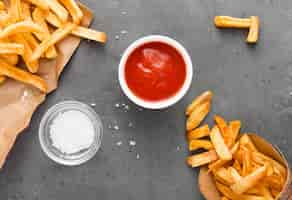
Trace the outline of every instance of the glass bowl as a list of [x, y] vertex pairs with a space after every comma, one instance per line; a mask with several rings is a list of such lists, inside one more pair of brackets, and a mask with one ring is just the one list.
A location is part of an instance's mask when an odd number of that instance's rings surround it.
[[[76, 101], [64, 101], [57, 104], [52, 107], [46, 112], [41, 121], [39, 128], [39, 139], [42, 149], [47, 156], [54, 161], [60, 164], [70, 166], [79, 165], [89, 160], [96, 154], [100, 147], [103, 134], [103, 128], [102, 123], [98, 114], [89, 106], [83, 103]], [[79, 111], [86, 115], [91, 121], [94, 127], [95, 133], [94, 141], [89, 148], [80, 151], [76, 153], [70, 154], [63, 153], [52, 145], [52, 141], [50, 137], [50, 127], [55, 118], [61, 113], [72, 110]]]

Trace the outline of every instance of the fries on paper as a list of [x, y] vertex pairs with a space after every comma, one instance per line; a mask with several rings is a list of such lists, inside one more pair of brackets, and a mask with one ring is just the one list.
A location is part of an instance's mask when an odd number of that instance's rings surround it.
[[[47, 87], [46, 82], [37, 75], [40, 65], [40, 59], [53, 59], [58, 57], [58, 50], [56, 47], [58, 43], [69, 35], [73, 35], [102, 43], [106, 43], [106, 33], [80, 26], [82, 20], [84, 15], [78, 2], [74, 0], [10, 0], [8, 6], [0, 0], [0, 62], [2, 63], [0, 77], [0, 84], [4, 83], [7, 78], [10, 78], [34, 86], [43, 92], [47, 92]], [[18, 67], [21, 58], [24, 62], [27, 70]]]

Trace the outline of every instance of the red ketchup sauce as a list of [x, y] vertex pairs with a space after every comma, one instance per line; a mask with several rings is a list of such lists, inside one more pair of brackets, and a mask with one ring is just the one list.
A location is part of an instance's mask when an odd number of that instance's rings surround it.
[[173, 47], [167, 44], [160, 42], [150, 42], [145, 44], [144, 44], [133, 51], [128, 58], [126, 62], [125, 69], [125, 76], [126, 82], [130, 90], [138, 97], [145, 100], [150, 101], [155, 101], [164, 100], [169, 98], [173, 96], [180, 90], [183, 85], [186, 78], [186, 65], [184, 60], [181, 54]]

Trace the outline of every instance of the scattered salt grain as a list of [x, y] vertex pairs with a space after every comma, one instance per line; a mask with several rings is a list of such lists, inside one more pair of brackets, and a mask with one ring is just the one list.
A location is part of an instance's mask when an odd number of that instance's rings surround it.
[[128, 127], [133, 127], [133, 123], [131, 122], [129, 122], [128, 125]]
[[136, 146], [136, 141], [132, 140], [130, 140], [129, 143], [130, 146]]
[[123, 107], [127, 110], [129, 110], [130, 109], [129, 105], [126, 105]]
[[136, 159], [139, 160], [140, 158], [140, 156], [137, 152], [136, 157]]
[[119, 130], [119, 126], [118, 125], [114, 125], [114, 127], [112, 127], [116, 130]]
[[119, 102], [118, 104], [117, 102], [115, 105], [116, 108], [119, 108], [120, 106]]
[[119, 35], [115, 35], [115, 39], [118, 40], [120, 39], [120, 36]]
[[128, 13], [125, 11], [124, 11], [120, 14], [125, 15]]
[[119, 33], [123, 34], [127, 34], [129, 32], [127, 30], [123, 30]]
[[120, 141], [116, 142], [116, 144], [117, 146], [121, 146], [122, 145], [122, 141]]
[[83, 113], [79, 111], [75, 110], [71, 110], [59, 114], [53, 121], [50, 127], [50, 137], [52, 141], [52, 145], [63, 153], [67, 154], [71, 154], [76, 153], [82, 150], [87, 149], [91, 146], [94, 141], [94, 127], [89, 117]]
[[95, 107], [96, 105], [96, 103], [91, 103], [90, 106]]

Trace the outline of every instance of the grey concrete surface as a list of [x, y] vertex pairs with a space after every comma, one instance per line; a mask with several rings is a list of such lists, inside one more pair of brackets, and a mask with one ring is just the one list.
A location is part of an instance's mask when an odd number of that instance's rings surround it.
[[[156, 200], [164, 199], [171, 200], [182, 199], [186, 200], [203, 199], [197, 188], [197, 170], [190, 169], [185, 164], [185, 159], [188, 154], [184, 133], [184, 109], [194, 96], [207, 89], [213, 90], [215, 94], [212, 113], [219, 113], [228, 119], [240, 119], [243, 124], [243, 131], [255, 132], [278, 145], [287, 156], [288, 160], [292, 162], [291, 136], [292, 117], [292, 0], [209, 0], [87, 0], [83, 0], [94, 11], [95, 19], [91, 27], [108, 32], [109, 40], [106, 46], [87, 41], [83, 41], [61, 77], [59, 90], [49, 96], [47, 100], [34, 115], [30, 126], [18, 139], [0, 176], [0, 200], [92, 200], [96, 199], [105, 200]], [[141, 110], [130, 102], [123, 94], [117, 82], [117, 72], [120, 55], [132, 41], [149, 34], [162, 34], [175, 38], [184, 45], [191, 55], [194, 64], [195, 74], [191, 88], [185, 98], [173, 107], [162, 111], [153, 111]], [[105, 128], [101, 151], [89, 162], [78, 167], [64, 167], [56, 164], [47, 158], [41, 150], [38, 138], [38, 126], [41, 118], [49, 107], [65, 99], [73, 99], [96, 104], [94, 108], [101, 117]], [[241, 17], [252, 15], [259, 15], [261, 22], [260, 40], [256, 46], [250, 46], [245, 43], [246, 31], [228, 30], [218, 30], [214, 28], [212, 18], [216, 15], [229, 15]], [[130, 109], [116, 108], [116, 103], [129, 105]], [[136, 140], [136, 146], [130, 148], [128, 140]], [[120, 130], [110, 128], [117, 124]], [[121, 34], [121, 30], [126, 30], [127, 34]], [[210, 116], [206, 121], [212, 123]], [[122, 140], [121, 146], [115, 144]], [[118, 35], [120, 39], [114, 39]]]

